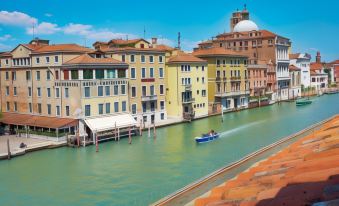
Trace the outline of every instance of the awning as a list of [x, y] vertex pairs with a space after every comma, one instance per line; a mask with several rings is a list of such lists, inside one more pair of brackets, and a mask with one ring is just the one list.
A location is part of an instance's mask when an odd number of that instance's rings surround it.
[[52, 128], [54, 129], [59, 128], [64, 128], [68, 127], [75, 126], [79, 123], [77, 119], [65, 118], [51, 117], [34, 115], [24, 114], [12, 113], [4, 112], [1, 117], [0, 122], [4, 124], [16, 125], [41, 127], [46, 128]]
[[112, 130], [114, 130], [116, 126], [116, 128], [125, 128], [135, 126], [137, 126], [137, 123], [133, 116], [129, 114], [120, 114], [121, 115], [100, 116], [102, 117], [89, 118], [84, 120], [87, 126], [94, 132], [102, 132]]

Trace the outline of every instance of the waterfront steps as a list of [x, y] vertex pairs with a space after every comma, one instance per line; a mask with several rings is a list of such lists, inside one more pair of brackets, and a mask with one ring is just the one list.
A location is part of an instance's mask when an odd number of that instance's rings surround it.
[[257, 205], [261, 206], [272, 205], [276, 206], [289, 205], [312, 205], [313, 203], [332, 200], [339, 199], [339, 115], [324, 124], [321, 128], [302, 138], [288, 147], [263, 161], [257, 163], [247, 170], [241, 173], [235, 178], [227, 182], [220, 186], [213, 188], [207, 197], [199, 198], [195, 200], [195, 206], [212, 206], [216, 205], [235, 206], [252, 206]]

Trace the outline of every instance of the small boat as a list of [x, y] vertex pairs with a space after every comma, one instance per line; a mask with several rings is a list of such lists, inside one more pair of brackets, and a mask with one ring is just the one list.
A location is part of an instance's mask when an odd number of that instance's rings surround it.
[[219, 136], [219, 134], [218, 133], [215, 133], [211, 134], [204, 134], [200, 137], [196, 137], [195, 140], [198, 143], [204, 143], [212, 141], [218, 138]]
[[307, 105], [312, 103], [312, 101], [308, 99], [300, 99], [296, 101], [296, 106], [302, 106]]
[[332, 90], [324, 92], [326, 94], [335, 94], [339, 92], [339, 90]]

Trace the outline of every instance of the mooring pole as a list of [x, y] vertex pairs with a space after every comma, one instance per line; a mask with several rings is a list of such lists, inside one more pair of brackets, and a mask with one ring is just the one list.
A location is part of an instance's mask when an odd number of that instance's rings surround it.
[[77, 146], [80, 147], [80, 141], [79, 130], [79, 126], [77, 129]]
[[129, 127], [129, 144], [133, 143], [132, 142], [131, 133], [131, 127]]
[[140, 122], [139, 135], [142, 136], [142, 120], [141, 118]]
[[120, 141], [120, 128], [118, 128], [118, 141]]
[[11, 159], [10, 147], [10, 143], [8, 138], [7, 140], [7, 147], [8, 155], [8, 159]]
[[155, 139], [156, 136], [156, 131], [155, 122], [153, 125], [153, 133]]
[[98, 137], [96, 133], [95, 133], [96, 147], [96, 152], [100, 151], [99, 150], [98, 145]]
[[150, 137], [150, 123], [148, 126], [148, 137]]

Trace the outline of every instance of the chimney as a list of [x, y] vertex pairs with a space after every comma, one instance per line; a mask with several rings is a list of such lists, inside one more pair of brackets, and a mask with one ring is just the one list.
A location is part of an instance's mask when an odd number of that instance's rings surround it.
[[153, 45], [157, 45], [157, 38], [155, 37], [152, 38], [152, 43]]
[[321, 63], [321, 56], [319, 51], [318, 50], [316, 57], [316, 63]]

